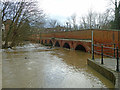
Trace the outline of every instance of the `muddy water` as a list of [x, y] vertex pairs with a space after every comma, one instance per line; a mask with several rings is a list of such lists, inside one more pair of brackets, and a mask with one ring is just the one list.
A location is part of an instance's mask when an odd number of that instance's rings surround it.
[[113, 88], [114, 86], [111, 82], [98, 73], [88, 66], [87, 65], [87, 58], [90, 58], [91, 56], [92, 55], [84, 52], [70, 50], [59, 48], [47, 49], [49, 48], [42, 46], [37, 45], [39, 44], [28, 44], [22, 47], [17, 47], [13, 49], [8, 49], [3, 51], [3, 88]]

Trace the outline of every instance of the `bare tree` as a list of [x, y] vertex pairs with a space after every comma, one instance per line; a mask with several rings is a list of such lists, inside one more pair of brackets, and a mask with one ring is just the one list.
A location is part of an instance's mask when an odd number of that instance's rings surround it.
[[92, 11], [91, 9], [86, 16], [82, 16], [80, 19], [80, 24], [81, 22], [80, 27], [82, 27], [84, 29], [89, 29], [96, 28], [97, 24], [97, 13]]
[[97, 13], [91, 10], [88, 12], [87, 18], [88, 28], [92, 29], [93, 27], [94, 29], [97, 23], [96, 19], [97, 17]]
[[[32, 2], [24, 0], [20, 0], [20, 1], [13, 2], [7, 1], [8, 2], [3, 1], [2, 4], [2, 22], [4, 23], [9, 20], [10, 21], [8, 30], [6, 30], [6, 32], [5, 43], [4, 48], [7, 48], [8, 46], [8, 42], [10, 39], [11, 43], [10, 47], [11, 47], [15, 46], [17, 39], [21, 36], [18, 34], [23, 33], [24, 33], [25, 30], [28, 30], [25, 28], [21, 28], [26, 26], [23, 25], [26, 25], [26, 22], [29, 27], [30, 25], [33, 26], [37, 23], [35, 22], [39, 22], [41, 25], [42, 21], [41, 20], [44, 16], [43, 11], [38, 9], [37, 4], [37, 2], [36, 1], [32, 1]], [[22, 31], [23, 29], [24, 31]]]
[[105, 10], [107, 11], [102, 14], [98, 14], [98, 20], [99, 28], [104, 29], [109, 29], [110, 27], [110, 22], [114, 19], [111, 15], [111, 14], [110, 10]]
[[113, 14], [112, 15], [113, 17], [115, 19], [110, 22], [112, 30], [113, 29], [120, 29], [120, 0], [109, 0], [109, 9], [110, 7], [109, 11], [110, 9]]
[[113, 18], [109, 9], [107, 10], [105, 11], [107, 12], [102, 13], [98, 13], [91, 11], [89, 11], [87, 15], [83, 17], [80, 18], [80, 27], [84, 29], [109, 29], [110, 27], [110, 23], [112, 19], [113, 21]]
[[73, 29], [76, 29], [76, 14], [73, 14], [71, 17], [72, 23], [73, 25]]
[[77, 23], [76, 25], [77, 19], [77, 17], [75, 13], [73, 14], [72, 14], [69, 18], [68, 17], [66, 22], [68, 23], [69, 28], [73, 28], [74, 30], [77, 29]]
[[57, 21], [59, 20], [53, 19], [51, 19], [48, 21], [49, 27], [54, 28], [57, 26], [59, 26], [61, 24]]
[[86, 17], [81, 17], [80, 20], [80, 28], [83, 29], [87, 29], [87, 26]]

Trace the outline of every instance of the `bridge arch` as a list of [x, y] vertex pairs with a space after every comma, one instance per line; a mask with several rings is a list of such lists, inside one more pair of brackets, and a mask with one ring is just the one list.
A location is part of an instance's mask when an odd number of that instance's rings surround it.
[[60, 45], [58, 41], [56, 41], [55, 46], [56, 47], [60, 47]]
[[75, 50], [78, 50], [86, 52], [86, 49], [83, 45], [79, 44], [75, 47]]
[[47, 44], [47, 40], [45, 40], [45, 44]]
[[41, 44], [43, 44], [43, 40], [41, 40]]
[[63, 48], [67, 48], [70, 49], [70, 45], [68, 43], [64, 43]]
[[53, 46], [53, 42], [50, 40], [49, 42], [50, 46]]
[[37, 41], [40, 43], [40, 40]]

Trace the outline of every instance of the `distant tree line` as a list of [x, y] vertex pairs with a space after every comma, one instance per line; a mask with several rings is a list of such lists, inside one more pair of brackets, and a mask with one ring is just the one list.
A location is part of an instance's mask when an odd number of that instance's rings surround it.
[[[89, 10], [87, 15], [85, 16], [80, 17], [79, 21], [77, 17], [76, 14], [73, 14], [70, 18], [69, 17], [67, 23], [69, 24], [68, 26], [73, 28], [73, 30], [80, 29], [113, 29], [120, 30], [120, 0], [118, 4], [117, 0], [115, 0], [115, 3], [113, 3], [115, 6], [114, 10], [113, 8], [111, 8], [107, 9], [104, 13], [97, 13], [92, 10]], [[79, 24], [75, 24], [78, 22], [79, 22]]]
[[[70, 29], [71, 27], [71, 30], [75, 30], [86, 29], [113, 29], [120, 30], [120, 0], [118, 3], [117, 0], [114, 1], [112, 0], [109, 1], [112, 2], [112, 5], [110, 5], [115, 7], [113, 8], [114, 7], [110, 8], [109, 8], [103, 13], [99, 13], [92, 10], [92, 9], [88, 11], [87, 15], [79, 17], [79, 19], [75, 13], [69, 17], [66, 21], [64, 25], [60, 25], [63, 26]], [[54, 28], [52, 27], [57, 28], [58, 24], [59, 26], [60, 24], [59, 21], [55, 20], [51, 20], [50, 19], [49, 24], [52, 28]]]

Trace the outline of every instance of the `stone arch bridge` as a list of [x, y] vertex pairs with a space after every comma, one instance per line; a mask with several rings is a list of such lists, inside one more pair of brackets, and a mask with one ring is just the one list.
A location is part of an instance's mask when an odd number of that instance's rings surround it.
[[44, 44], [57, 47], [61, 47], [71, 49], [77, 50], [81, 50], [87, 52], [91, 51], [91, 40], [83, 40], [69, 39], [65, 39], [53, 38], [55, 39], [52, 38], [50, 39], [43, 39], [39, 41], [41, 42], [39, 43]]

